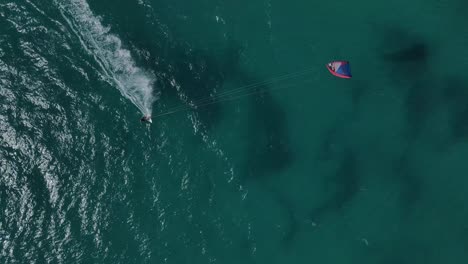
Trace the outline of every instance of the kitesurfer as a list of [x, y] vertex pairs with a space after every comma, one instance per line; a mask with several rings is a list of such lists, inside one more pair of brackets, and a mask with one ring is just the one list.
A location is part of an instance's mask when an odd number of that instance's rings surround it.
[[152, 123], [151, 117], [150, 115], [147, 115], [143, 116], [140, 120], [141, 122], [148, 123]]

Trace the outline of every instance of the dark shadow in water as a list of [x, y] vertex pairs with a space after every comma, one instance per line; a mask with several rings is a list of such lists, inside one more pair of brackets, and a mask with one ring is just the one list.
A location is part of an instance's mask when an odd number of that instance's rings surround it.
[[428, 72], [428, 66], [427, 62], [428, 58], [428, 54], [426, 45], [419, 43], [413, 43], [408, 45], [410, 46], [400, 48], [395, 51], [385, 53], [383, 57], [385, 62], [388, 63], [392, 70], [391, 69], [392, 78], [399, 81], [402, 77], [405, 80], [416, 81], [422, 76]]
[[285, 169], [292, 163], [293, 155], [290, 146], [289, 136], [287, 132], [286, 116], [283, 110], [280, 106], [269, 93], [264, 93], [251, 98], [252, 109], [249, 118], [248, 128], [249, 134], [248, 139], [248, 150], [246, 154], [247, 160], [246, 167], [247, 173], [246, 177], [251, 178], [259, 178], [264, 177]]
[[424, 65], [428, 62], [429, 52], [427, 44], [419, 41], [416, 41], [408, 45], [403, 46], [393, 51], [388, 52], [384, 54], [384, 59], [389, 62], [402, 64], [403, 63], [408, 63], [415, 62], [420, 63]]
[[[429, 42], [417, 34], [412, 33], [409, 29], [405, 29], [396, 27], [386, 27], [383, 31], [382, 45], [379, 52], [382, 56], [383, 62], [388, 66], [391, 79], [396, 82], [407, 81], [405, 85], [399, 85], [396, 87], [402, 87], [402, 93], [407, 93], [406, 103], [407, 119], [409, 128], [408, 135], [413, 138], [421, 133], [428, 118], [440, 104], [439, 95], [440, 91], [434, 81], [433, 75], [431, 75], [430, 60], [434, 51]], [[409, 90], [403, 90], [406, 86]]]
[[412, 168], [407, 153], [404, 153], [402, 157], [397, 160], [394, 169], [394, 180], [396, 180], [400, 187], [399, 190], [400, 190], [399, 197], [400, 207], [406, 214], [410, 213], [416, 204], [421, 198], [421, 188], [422, 190], [421, 182], [415, 172]]
[[351, 96], [353, 104], [355, 107], [358, 106], [362, 98], [370, 89], [370, 88], [369, 84], [363, 81], [362, 81], [357, 80], [352, 83], [353, 84], [351, 92]]
[[414, 34], [407, 30], [395, 27], [385, 27], [379, 32], [383, 32], [382, 45], [378, 52], [381, 54], [383, 62], [389, 67], [393, 79], [398, 81], [402, 78], [406, 80], [414, 81], [418, 80], [421, 76], [428, 73], [430, 56], [432, 51], [428, 42], [416, 34]]
[[428, 43], [419, 35], [411, 32], [409, 29], [405, 29], [400, 27], [391, 25], [392, 26], [385, 26], [377, 28], [379, 32], [383, 33], [382, 44], [383, 54], [383, 58], [386, 62], [402, 64], [416, 62], [425, 65], [429, 61], [430, 51]]
[[462, 139], [466, 139], [468, 136], [468, 105], [466, 105], [462, 110], [458, 112], [453, 116], [453, 120], [451, 125], [452, 127], [452, 135], [453, 139], [457, 141]]
[[[451, 8], [453, 8], [455, 17], [454, 16], [451, 20], [456, 23], [459, 21], [454, 18], [456, 18], [460, 19], [459, 23], [460, 21], [461, 23], [457, 25], [461, 25], [460, 29], [465, 29], [464, 25], [468, 22], [468, 18], [466, 14], [468, 14], [468, 2], [465, 0], [456, 0], [455, 3], [450, 5]], [[441, 1], [440, 4], [445, 3], [445, 1]]]
[[451, 121], [450, 125], [452, 130], [452, 140], [457, 141], [464, 139], [468, 137], [468, 84], [459, 79], [452, 78], [447, 81], [448, 82], [444, 88], [443, 93], [443, 98], [449, 109], [451, 116]]
[[421, 133], [425, 123], [430, 115], [434, 113], [437, 109], [440, 103], [437, 87], [432, 83], [428, 83], [416, 82], [409, 88], [406, 100], [407, 119], [409, 128], [410, 138], [418, 135]]
[[346, 204], [352, 201], [352, 200], [359, 191], [359, 184], [361, 179], [358, 168], [358, 162], [356, 157], [356, 153], [348, 149], [343, 156], [339, 167], [333, 177], [329, 180], [329, 184], [332, 185], [335, 190], [333, 195], [321, 205], [313, 210], [310, 215], [312, 220], [322, 219], [326, 214], [342, 210]]

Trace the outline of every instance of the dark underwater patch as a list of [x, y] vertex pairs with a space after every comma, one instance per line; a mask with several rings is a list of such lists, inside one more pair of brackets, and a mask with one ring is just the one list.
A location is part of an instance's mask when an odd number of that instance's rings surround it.
[[409, 129], [410, 136], [416, 136], [421, 133], [421, 131], [424, 127], [424, 125], [429, 116], [436, 110], [440, 103], [439, 94], [437, 91], [437, 87], [433, 83], [429, 82], [423, 83], [418, 81], [409, 87], [405, 105], [406, 105], [408, 126], [409, 126], [410, 130]]
[[392, 26], [390, 27], [384, 27], [380, 30], [383, 34], [380, 47], [378, 52], [379, 52], [384, 63], [389, 67], [392, 78], [398, 80], [402, 78], [413, 81], [418, 80], [420, 76], [427, 74], [429, 69], [429, 61], [433, 51], [429, 42], [417, 34], [413, 33], [410, 30]]
[[428, 76], [429, 69], [428, 62], [427, 64], [429, 54], [427, 46], [428, 45], [418, 42], [412, 43], [407, 46], [400, 47], [393, 51], [387, 52], [383, 55], [384, 62], [386, 62], [391, 70], [391, 74], [393, 79], [399, 79], [403, 78], [406, 80], [414, 81], [418, 81], [421, 76]]
[[461, 139], [464, 139], [468, 137], [468, 105], [466, 105], [461, 111], [457, 112], [454, 116], [451, 124], [452, 130], [452, 137], [457, 141]]
[[247, 172], [247, 177], [252, 178], [257, 178], [266, 176], [284, 170], [292, 163], [293, 155], [290, 146], [289, 136], [287, 130], [286, 116], [284, 111], [268, 92], [252, 98], [252, 110], [249, 117], [248, 132], [249, 130], [248, 145], [248, 150], [246, 154], [247, 160], [246, 168]]
[[[406, 115], [409, 129], [407, 134], [411, 137], [418, 136], [422, 131], [427, 120], [437, 109], [440, 105], [441, 101], [440, 96], [440, 90], [430, 65], [433, 54], [435, 52], [434, 45], [420, 35], [411, 31], [412, 30], [392, 26], [383, 29], [382, 45], [379, 50], [383, 62], [388, 66], [390, 79], [398, 83], [397, 88], [407, 95], [405, 104], [406, 108]], [[405, 85], [400, 84], [404, 81]]]
[[383, 55], [384, 60], [394, 63], [402, 63], [415, 62], [424, 63], [428, 61], [430, 54], [429, 45], [420, 35], [413, 32], [409, 29], [407, 29], [397, 26], [386, 26], [378, 28], [378, 31], [383, 33], [382, 43]]
[[357, 80], [359, 81], [355, 81], [351, 84], [353, 84], [351, 92], [351, 96], [354, 107], [355, 106], [359, 105], [360, 102], [362, 98], [370, 89], [370, 85], [367, 83], [363, 81], [361, 81]]
[[384, 54], [384, 59], [393, 63], [406, 63], [415, 62], [425, 64], [427, 63], [429, 55], [428, 47], [427, 44], [419, 41], [410, 44], [399, 48], [398, 49]]
[[394, 174], [392, 174], [400, 187], [399, 190], [399, 197], [400, 207], [404, 212], [408, 213], [412, 210], [415, 205], [421, 198], [421, 194], [422, 184], [420, 180], [416, 174], [415, 170], [412, 169], [408, 154], [405, 153], [401, 158], [397, 159], [396, 163], [394, 167]]
[[454, 141], [457, 141], [464, 138], [468, 138], [468, 83], [456, 78], [452, 78], [447, 81], [444, 91], [443, 89], [443, 98], [449, 109], [451, 116], [450, 124], [452, 131], [452, 137]]
[[341, 159], [341, 164], [333, 176], [329, 180], [327, 185], [331, 185], [334, 190], [334, 194], [329, 199], [325, 201], [318, 207], [313, 210], [310, 218], [314, 220], [323, 218], [326, 214], [342, 210], [348, 203], [350, 203], [359, 191], [359, 186], [361, 178], [359, 174], [357, 156], [353, 151], [347, 150]]

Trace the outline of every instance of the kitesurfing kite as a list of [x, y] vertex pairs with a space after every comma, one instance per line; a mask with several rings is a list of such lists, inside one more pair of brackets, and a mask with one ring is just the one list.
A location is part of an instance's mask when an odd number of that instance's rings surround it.
[[344, 78], [348, 79], [352, 77], [350, 69], [350, 66], [348, 61], [332, 61], [326, 65], [327, 69], [329, 70], [331, 74], [340, 78]]

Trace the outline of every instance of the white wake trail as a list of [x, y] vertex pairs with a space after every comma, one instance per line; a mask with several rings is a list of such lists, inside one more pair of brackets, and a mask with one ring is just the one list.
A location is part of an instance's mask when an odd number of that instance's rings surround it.
[[84, 49], [92, 55], [100, 66], [103, 75], [117, 87], [123, 96], [127, 98], [145, 115], [151, 115], [152, 109], [152, 105], [156, 98], [153, 91], [153, 85], [155, 81], [155, 76], [153, 73], [137, 67], [135, 62], [129, 50], [123, 48], [122, 41], [115, 35], [110, 32], [110, 28], [103, 26], [99, 17], [93, 14], [88, 4], [85, 0], [65, 0], [56, 2], [63, 17], [80, 40]]

